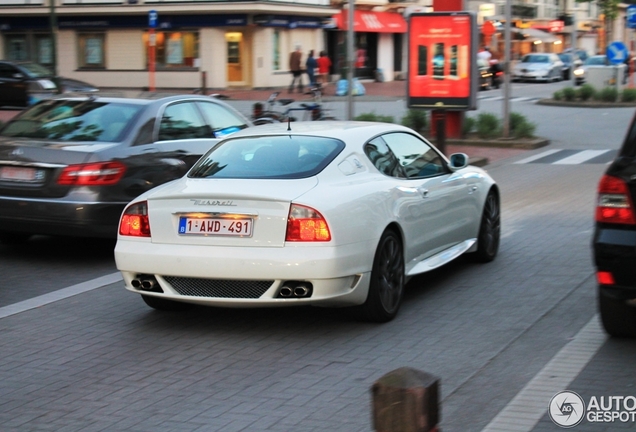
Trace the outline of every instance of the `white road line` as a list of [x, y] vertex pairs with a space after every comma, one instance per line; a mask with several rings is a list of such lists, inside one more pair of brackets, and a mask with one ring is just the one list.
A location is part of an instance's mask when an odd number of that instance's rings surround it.
[[530, 432], [548, 411], [549, 402], [556, 393], [565, 390], [578, 375], [606, 341], [607, 337], [601, 328], [598, 315], [595, 315], [572, 340], [557, 353], [545, 366], [481, 432]]
[[117, 282], [122, 280], [121, 273], [117, 272], [87, 281], [36, 297], [7, 306], [0, 307], [0, 319], [36, 308], [83, 293], [99, 288], [103, 286]]
[[534, 161], [561, 151], [561, 149], [552, 149], [554, 150], [549, 150], [527, 158], [514, 162], [514, 164], [524, 164], [529, 163]]
[[609, 152], [611, 150], [608, 149], [604, 150], [585, 150], [577, 153], [573, 155], [557, 161], [552, 164], [561, 164], [568, 165], [579, 164], [583, 163], [588, 160], [592, 159], [602, 154]]

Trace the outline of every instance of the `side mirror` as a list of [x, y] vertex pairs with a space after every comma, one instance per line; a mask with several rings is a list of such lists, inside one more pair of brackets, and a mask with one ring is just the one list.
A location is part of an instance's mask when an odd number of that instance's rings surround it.
[[454, 170], [458, 170], [464, 168], [468, 165], [469, 161], [469, 157], [464, 153], [455, 153], [450, 156], [450, 168]]
[[12, 77], [16, 79], [24, 79], [25, 77], [22, 73], [18, 72], [12, 74]]

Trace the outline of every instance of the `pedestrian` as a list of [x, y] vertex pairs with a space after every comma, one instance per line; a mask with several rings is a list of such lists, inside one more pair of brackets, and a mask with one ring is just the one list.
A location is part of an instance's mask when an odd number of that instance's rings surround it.
[[329, 73], [332, 63], [327, 54], [324, 50], [320, 52], [320, 56], [317, 60], [318, 70], [318, 81], [321, 85], [323, 84], [327, 84], [329, 80]]
[[314, 50], [310, 50], [305, 64], [310, 86], [315, 88], [316, 84], [315, 70], [317, 67], [317, 62], [314, 56]]
[[490, 62], [492, 55], [489, 48], [490, 47], [484, 46], [480, 52], [478, 52], [477, 57], [480, 59], [487, 60], [485, 61]]
[[289, 88], [289, 92], [292, 94], [297, 81], [298, 90], [301, 94], [303, 91], [303, 81], [302, 76], [303, 72], [301, 68], [301, 61], [302, 57], [301, 46], [297, 44], [294, 51], [290, 54], [289, 61], [289, 68], [293, 76], [292, 81]]

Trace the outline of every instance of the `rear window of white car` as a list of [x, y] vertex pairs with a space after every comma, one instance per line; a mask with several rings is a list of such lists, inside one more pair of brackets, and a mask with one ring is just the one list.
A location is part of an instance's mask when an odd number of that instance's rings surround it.
[[118, 142], [122, 140], [124, 131], [143, 107], [139, 105], [120, 103], [113, 103], [88, 100], [55, 100], [42, 102], [30, 108], [6, 125], [0, 132], [0, 136], [29, 138], [70, 142]]
[[342, 141], [332, 138], [303, 136], [283, 135], [279, 136], [251, 137], [231, 139], [221, 142], [200, 159], [187, 175], [191, 178], [281, 179], [295, 179], [309, 177], [315, 175], [321, 171], [341, 152], [345, 145]]

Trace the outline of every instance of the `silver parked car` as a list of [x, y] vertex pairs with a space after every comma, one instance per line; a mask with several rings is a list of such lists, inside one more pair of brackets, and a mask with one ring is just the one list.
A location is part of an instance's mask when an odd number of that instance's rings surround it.
[[512, 81], [560, 81], [563, 77], [563, 63], [555, 53], [531, 53], [524, 56], [514, 67], [512, 73]]

